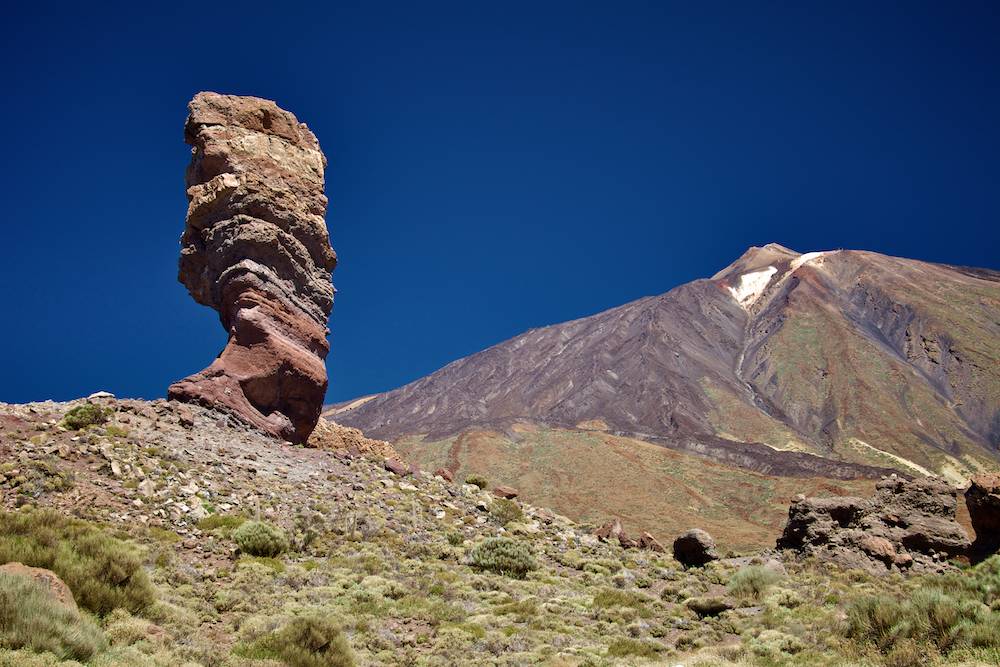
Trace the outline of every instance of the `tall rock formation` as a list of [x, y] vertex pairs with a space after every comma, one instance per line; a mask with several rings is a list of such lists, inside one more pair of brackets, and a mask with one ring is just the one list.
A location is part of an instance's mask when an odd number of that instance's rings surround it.
[[197, 302], [217, 310], [229, 337], [226, 347], [209, 367], [171, 385], [167, 395], [172, 399], [228, 409], [264, 431], [293, 442], [305, 442], [319, 419], [326, 388], [327, 323], [333, 302], [332, 272], [338, 258], [331, 247], [324, 219], [328, 201], [324, 193], [325, 158], [313, 133], [291, 113], [265, 99], [201, 92], [190, 102], [184, 140], [194, 148], [185, 179], [189, 204], [179, 266], [179, 279]]

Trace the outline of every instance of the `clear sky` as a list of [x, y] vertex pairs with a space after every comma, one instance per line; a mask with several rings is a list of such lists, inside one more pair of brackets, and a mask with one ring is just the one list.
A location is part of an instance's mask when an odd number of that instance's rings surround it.
[[1000, 268], [1000, 7], [994, 2], [873, 3], [463, 2], [336, 3], [179, 2], [10, 3], [0, 30], [3, 148], [3, 325], [0, 329], [0, 401], [69, 399], [104, 388], [121, 396], [163, 397], [168, 383], [206, 366], [225, 343], [215, 312], [195, 304], [175, 278], [185, 208], [183, 173], [190, 151], [181, 138], [187, 100], [202, 89], [272, 98], [310, 125], [328, 157], [329, 229], [341, 262], [333, 279], [339, 291], [332, 319], [329, 401], [390, 389], [529, 328], [580, 317], [714, 273], [751, 246], [776, 241], [801, 251], [848, 247], [934, 261]]

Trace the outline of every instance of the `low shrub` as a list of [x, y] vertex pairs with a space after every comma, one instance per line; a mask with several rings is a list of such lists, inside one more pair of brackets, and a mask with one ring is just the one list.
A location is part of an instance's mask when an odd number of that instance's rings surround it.
[[489, 485], [488, 481], [485, 477], [476, 474], [472, 474], [467, 476], [465, 480], [466, 484], [474, 485], [482, 489], [486, 489]]
[[85, 661], [107, 648], [107, 641], [97, 625], [77, 611], [58, 602], [42, 585], [27, 577], [0, 573], [0, 648], [17, 650], [23, 648], [39, 652], [48, 652], [63, 660], [71, 659]]
[[233, 533], [233, 538], [243, 552], [252, 556], [267, 557], [274, 557], [286, 551], [289, 545], [287, 539], [282, 531], [268, 523], [257, 521], [248, 521], [239, 526]]
[[[1000, 615], [986, 605], [983, 598], [989, 598], [1000, 584], [1000, 577], [987, 566], [985, 573], [972, 568], [965, 586], [959, 583], [960, 574], [945, 578], [926, 578], [920, 587], [904, 600], [884, 595], [868, 595], [852, 600], [848, 608], [846, 635], [858, 643], [876, 648], [882, 653], [893, 657], [893, 663], [904, 664], [912, 656], [921, 653], [947, 655], [957, 650], [971, 651], [982, 650], [1000, 652]], [[946, 592], [937, 587], [945, 585], [954, 586]]]
[[198, 528], [205, 532], [210, 532], [218, 530], [223, 535], [230, 535], [247, 521], [246, 517], [238, 515], [212, 514], [198, 521]]
[[519, 505], [515, 502], [510, 500], [500, 498], [495, 500], [490, 509], [490, 513], [500, 524], [504, 526], [511, 522], [520, 521], [523, 517], [523, 513]]
[[514, 539], [500, 537], [488, 539], [473, 548], [469, 555], [470, 562], [473, 567], [516, 578], [522, 579], [531, 571], [537, 567], [533, 556], [528, 546]]
[[293, 619], [282, 628], [258, 639], [249, 646], [237, 651], [241, 656], [254, 659], [276, 659], [291, 667], [353, 667], [354, 661], [350, 647], [340, 628], [329, 617], [315, 616], [301, 616]]
[[651, 659], [657, 657], [658, 653], [665, 649], [658, 643], [621, 637], [613, 640], [608, 646], [607, 656], [612, 657], [626, 657], [633, 656]]
[[51, 510], [23, 510], [18, 512], [0, 512], [0, 563], [13, 562], [52, 570], [69, 586], [78, 604], [92, 613], [103, 615], [118, 607], [139, 613], [154, 601], [154, 592], [139, 557], [131, 546], [110, 536], [93, 524], [72, 518]]
[[96, 404], [86, 403], [70, 409], [63, 418], [62, 422], [65, 427], [72, 430], [79, 430], [88, 426], [102, 424], [107, 421], [107, 411]]
[[741, 601], [760, 601], [767, 590], [781, 578], [779, 572], [760, 566], [750, 566], [736, 572], [731, 578], [728, 585], [729, 593]]

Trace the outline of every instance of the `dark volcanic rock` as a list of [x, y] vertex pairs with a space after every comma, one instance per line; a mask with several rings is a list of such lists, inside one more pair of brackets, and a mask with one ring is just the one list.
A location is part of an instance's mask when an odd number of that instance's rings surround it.
[[200, 93], [190, 102], [184, 140], [194, 147], [186, 178], [189, 203], [179, 268], [179, 279], [197, 302], [217, 310], [230, 341], [209, 368], [170, 385], [169, 398], [226, 409], [264, 431], [293, 442], [305, 442], [318, 421], [326, 388], [327, 323], [334, 299], [331, 272], [336, 263], [324, 219], [327, 203], [324, 188], [325, 158], [313, 133], [290, 113], [265, 99]]
[[966, 554], [970, 545], [968, 537], [956, 520], [957, 490], [946, 482], [935, 477], [909, 481], [894, 476], [878, 482], [875, 496], [869, 499], [850, 497], [820, 498], [799, 498], [790, 505], [788, 521], [777, 543], [777, 547], [848, 567], [880, 572], [890, 569], [918, 572], [936, 572], [947, 568], [946, 558]]
[[686, 567], [702, 566], [719, 558], [716, 552], [716, 545], [714, 540], [706, 531], [699, 529], [692, 529], [677, 537], [673, 544], [673, 553], [676, 560]]
[[973, 478], [969, 487], [965, 493], [965, 497], [972, 525], [976, 534], [976, 538], [970, 550], [971, 559], [976, 563], [1000, 551], [1000, 474], [984, 474]]

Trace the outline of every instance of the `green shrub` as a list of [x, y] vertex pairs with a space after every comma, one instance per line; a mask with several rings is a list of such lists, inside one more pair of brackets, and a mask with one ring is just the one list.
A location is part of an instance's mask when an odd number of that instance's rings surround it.
[[472, 474], [467, 476], [465, 482], [467, 484], [474, 485], [482, 489], [486, 489], [489, 484], [488, 480], [484, 477], [476, 474]]
[[68, 429], [77, 430], [93, 425], [102, 424], [107, 421], [107, 411], [96, 404], [86, 403], [70, 409], [63, 418], [62, 422]]
[[523, 517], [523, 513], [520, 507], [516, 502], [509, 500], [500, 498], [495, 500], [490, 509], [490, 514], [502, 525], [506, 525], [511, 522], [520, 521]]
[[731, 595], [742, 601], [760, 601], [767, 589], [781, 578], [779, 574], [773, 570], [760, 566], [750, 566], [735, 573], [731, 578], [728, 585], [728, 589]]
[[464, 537], [461, 533], [457, 532], [449, 532], [447, 535], [447, 539], [448, 543], [452, 546], [460, 546], [464, 541]]
[[911, 645], [916, 641], [925, 653], [939, 652], [946, 655], [957, 649], [1000, 649], [1000, 614], [993, 612], [975, 597], [959, 592], [948, 594], [934, 587], [941, 582], [929, 580], [926, 585], [918, 589], [903, 602], [887, 596], [865, 596], [852, 601], [848, 609], [847, 636], [860, 644], [874, 646], [884, 654], [895, 655], [895, 662], [905, 662], [905, 657], [917, 653]]
[[107, 641], [96, 624], [75, 610], [60, 603], [41, 585], [28, 577], [0, 573], [0, 648], [17, 650], [24, 648], [39, 652], [49, 652], [61, 659], [86, 660], [107, 648]]
[[516, 578], [524, 578], [528, 573], [536, 568], [536, 563], [528, 546], [516, 540], [502, 537], [488, 539], [476, 546], [470, 553], [470, 561], [473, 567]]
[[249, 646], [237, 652], [244, 657], [256, 659], [278, 659], [290, 667], [353, 667], [354, 661], [350, 647], [338, 626], [328, 618], [317, 616], [305, 616], [295, 618], [282, 628], [259, 639]]
[[200, 520], [197, 525], [199, 529], [205, 532], [210, 532], [218, 530], [222, 534], [227, 536], [244, 524], [247, 520], [246, 517], [238, 515], [227, 515], [213, 514]]
[[649, 597], [643, 594], [609, 588], [605, 588], [593, 596], [593, 606], [597, 608], [607, 608], [626, 607], [641, 608], [651, 601]]
[[134, 549], [125, 543], [111, 537], [95, 525], [49, 510], [24, 510], [19, 512], [0, 512], [0, 563], [13, 562], [53, 570], [69, 587], [79, 605], [95, 614], [103, 615], [118, 607], [139, 613], [154, 601], [154, 591]]
[[283, 532], [279, 529], [267, 523], [258, 521], [250, 521], [242, 524], [233, 533], [233, 537], [242, 551], [252, 556], [269, 557], [275, 557], [288, 549], [288, 542]]
[[655, 658], [659, 652], [663, 650], [663, 646], [657, 643], [649, 641], [644, 641], [622, 637], [614, 640], [609, 644], [607, 654], [610, 657], [622, 657], [635, 656], [645, 658]]

